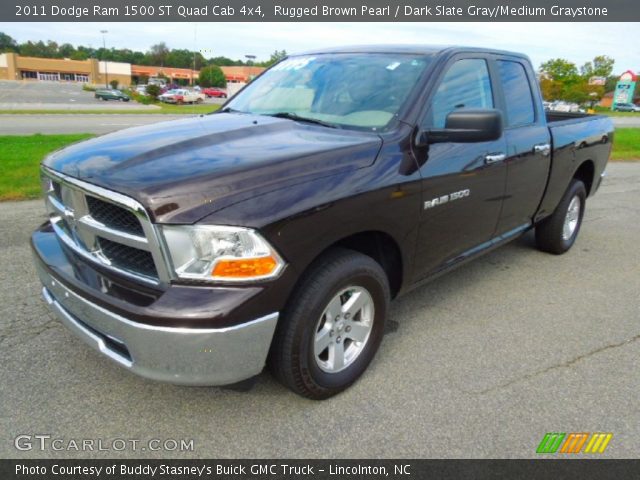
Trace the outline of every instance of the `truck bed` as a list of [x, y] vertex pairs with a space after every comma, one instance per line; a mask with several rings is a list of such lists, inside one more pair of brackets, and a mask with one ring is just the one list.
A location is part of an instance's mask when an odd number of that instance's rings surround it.
[[546, 111], [545, 114], [547, 122], [550, 126], [555, 126], [559, 123], [578, 123], [591, 120], [595, 118], [607, 117], [603, 115], [592, 114], [577, 112], [564, 112]]
[[552, 160], [547, 187], [537, 215], [538, 218], [551, 214], [557, 205], [575, 172], [577, 167], [587, 161], [593, 169], [593, 185], [586, 185], [589, 194], [594, 193], [598, 186], [610, 154], [614, 134], [612, 120], [604, 115], [597, 115], [582, 113], [554, 112], [545, 112], [551, 136], [552, 152]]

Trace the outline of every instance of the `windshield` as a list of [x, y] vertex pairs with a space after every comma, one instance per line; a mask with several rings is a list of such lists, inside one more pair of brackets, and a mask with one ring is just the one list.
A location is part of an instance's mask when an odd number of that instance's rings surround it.
[[413, 55], [393, 54], [322, 54], [291, 57], [276, 65], [250, 84], [227, 104], [229, 110], [262, 115], [289, 114], [288, 118], [301, 120], [308, 119], [320, 121], [325, 124], [349, 128], [378, 130], [387, 126], [403, 105], [430, 61], [430, 57]]

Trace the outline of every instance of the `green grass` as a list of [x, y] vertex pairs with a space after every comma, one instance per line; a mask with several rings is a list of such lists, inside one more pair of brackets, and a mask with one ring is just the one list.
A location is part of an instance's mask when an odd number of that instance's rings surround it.
[[161, 108], [157, 109], [115, 109], [103, 110], [99, 109], [93, 110], [0, 110], [0, 114], [15, 114], [19, 115], [36, 114], [185, 114], [189, 115], [210, 113], [219, 109], [220, 105], [203, 104], [199, 105], [184, 105], [162, 104], [156, 104]]
[[615, 131], [613, 146], [613, 150], [611, 156], [611, 160], [640, 160], [640, 128], [617, 128]]
[[596, 114], [601, 114], [609, 116], [624, 117], [628, 116], [633, 117], [640, 117], [640, 112], [623, 112], [613, 111], [609, 108], [596, 106], [594, 110]]
[[[90, 134], [56, 135], [38, 135], [28, 136], [0, 136], [0, 201], [13, 200], [22, 200], [36, 198], [41, 195], [39, 179], [39, 165], [43, 158], [49, 153], [71, 144], [95, 136]], [[618, 128], [615, 134], [613, 151], [611, 156], [611, 160], [640, 160], [640, 128]]]
[[41, 193], [39, 177], [39, 164], [47, 154], [72, 143], [92, 137], [90, 134], [75, 134], [71, 135], [43, 135], [21, 136], [0, 136], [0, 200], [21, 200], [40, 197]]

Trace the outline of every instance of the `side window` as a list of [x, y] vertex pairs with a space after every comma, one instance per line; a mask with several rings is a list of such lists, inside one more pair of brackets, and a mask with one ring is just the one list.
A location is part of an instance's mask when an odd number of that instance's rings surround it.
[[535, 112], [531, 89], [525, 70], [522, 64], [517, 62], [499, 60], [497, 64], [503, 88], [506, 105], [507, 125], [511, 127], [520, 126], [530, 124], [535, 121]]
[[456, 108], [493, 108], [493, 99], [490, 78], [486, 61], [482, 59], [464, 59], [456, 62], [450, 67], [441, 81], [433, 98], [430, 114], [430, 118], [426, 123], [435, 128], [444, 128], [446, 116]]

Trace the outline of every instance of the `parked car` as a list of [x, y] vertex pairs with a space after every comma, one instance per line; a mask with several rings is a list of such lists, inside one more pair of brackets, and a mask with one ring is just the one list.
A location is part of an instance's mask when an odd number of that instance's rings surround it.
[[[277, 379], [297, 393], [315, 399], [325, 399], [347, 388], [363, 374], [381, 344], [390, 300], [534, 229], [538, 249], [554, 254], [566, 253], [576, 241], [588, 200], [600, 187], [615, 132], [610, 117], [575, 113], [545, 113], [534, 69], [526, 56], [497, 50], [411, 46], [362, 47], [319, 51], [288, 57], [261, 75], [217, 113], [145, 126], [100, 136], [48, 155], [41, 169], [49, 220], [32, 233], [31, 242], [44, 298], [59, 319], [90, 346], [124, 368], [151, 379], [193, 385], [249, 384], [267, 363]], [[559, 270], [572, 269], [573, 258], [553, 264]], [[429, 382], [430, 368], [424, 365], [424, 381]], [[488, 291], [487, 301], [500, 302]]]
[[571, 113], [580, 112], [580, 107], [578, 104], [569, 102], [561, 101], [552, 102], [549, 108], [549, 111], [562, 112], [567, 112]]
[[615, 104], [613, 109], [614, 111], [627, 112], [640, 112], [640, 106], [638, 106], [632, 103], [618, 103], [616, 104]]
[[119, 90], [115, 89], [103, 89], [95, 91], [94, 96], [96, 99], [100, 99], [105, 101], [110, 100], [117, 100], [127, 102], [130, 100], [130, 97]]
[[158, 97], [160, 101], [167, 103], [183, 104], [184, 103], [202, 103], [205, 98], [204, 94], [184, 89], [173, 89], [175, 90], [170, 90], [163, 94]]
[[206, 88], [202, 89], [202, 93], [206, 95], [206, 97], [211, 98], [211, 97], [220, 98], [227, 98], [227, 92], [219, 88], [215, 87], [209, 87], [211, 88]]
[[141, 95], [147, 95], [147, 85], [141, 84], [142, 85], [137, 85], [135, 88], [135, 92]]
[[161, 87], [167, 86], [166, 85], [166, 80], [162, 78], [154, 77], [152, 77], [148, 79], [148, 84], [152, 85], [157, 85]]

